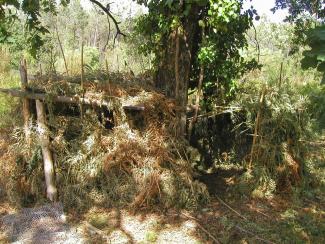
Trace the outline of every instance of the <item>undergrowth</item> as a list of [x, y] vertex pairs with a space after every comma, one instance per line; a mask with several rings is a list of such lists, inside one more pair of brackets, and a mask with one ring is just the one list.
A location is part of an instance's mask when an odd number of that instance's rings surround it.
[[[318, 162], [310, 161], [310, 141], [322, 140], [322, 131], [321, 127], [324, 114], [322, 101], [325, 94], [323, 88], [318, 82], [318, 74], [308, 71], [304, 72], [299, 69], [293, 69], [296, 65], [293, 58], [285, 60], [281, 76], [277, 68], [279, 57], [274, 56], [266, 64], [262, 69], [252, 72], [243, 83], [239, 84], [236, 100], [231, 105], [241, 107], [246, 118], [244, 122], [246, 130], [239, 133], [253, 133], [249, 135], [256, 138], [253, 142], [252, 149], [246, 157], [243, 164], [247, 170], [241, 177], [236, 189], [245, 194], [250, 193], [253, 197], [262, 198], [272, 198], [276, 193], [289, 194], [293, 193], [298, 189], [306, 189], [317, 181], [314, 175], [316, 169], [320, 170]], [[240, 129], [242, 125], [238, 125], [235, 129]]]

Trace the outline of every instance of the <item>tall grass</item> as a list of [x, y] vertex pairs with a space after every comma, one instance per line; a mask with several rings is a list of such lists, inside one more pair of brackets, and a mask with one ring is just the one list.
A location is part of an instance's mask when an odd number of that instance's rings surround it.
[[[325, 105], [322, 101], [320, 94], [324, 94], [323, 90], [319, 84], [320, 78], [319, 74], [313, 70], [303, 71], [300, 67], [300, 59], [299, 54], [288, 58], [284, 57], [281, 53], [275, 53], [272, 55], [262, 57], [262, 62], [264, 65], [261, 70], [255, 70], [246, 77], [246, 81], [239, 84], [237, 97], [232, 105], [243, 107], [246, 115], [246, 128], [250, 128], [251, 132], [258, 132], [250, 137], [255, 136], [256, 140], [252, 150], [244, 164], [247, 168], [252, 161], [252, 170], [243, 175], [242, 180], [251, 191], [254, 197], [271, 197], [277, 192], [291, 192], [295, 187], [303, 185], [306, 180], [310, 176], [309, 172], [312, 167], [307, 167], [308, 148], [305, 142], [314, 140], [321, 137], [320, 132], [315, 130], [317, 124], [324, 113]], [[261, 94], [265, 95], [263, 101]], [[314, 94], [318, 94], [317, 99]]]
[[[10, 61], [11, 61], [11, 57], [8, 49], [4, 47], [1, 47], [0, 50], [0, 87], [3, 88], [8, 88], [17, 87], [19, 84], [19, 77], [18, 72], [15, 72], [11, 70]], [[13, 107], [17, 104], [18, 100], [14, 98], [4, 94], [0, 93], [0, 118], [1, 116], [0, 124], [0, 128], [2, 128], [6, 123], [10, 122], [14, 122], [10, 119], [12, 118], [9, 114]]]

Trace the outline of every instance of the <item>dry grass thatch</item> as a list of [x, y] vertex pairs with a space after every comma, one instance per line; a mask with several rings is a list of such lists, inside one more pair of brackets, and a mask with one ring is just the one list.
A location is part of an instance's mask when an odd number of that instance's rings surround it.
[[[145, 207], [155, 204], [160, 204], [165, 207], [175, 206], [190, 208], [195, 208], [208, 200], [208, 195], [205, 185], [194, 180], [190, 160], [187, 156], [187, 144], [179, 138], [175, 138], [174, 133], [176, 124], [175, 115], [178, 110], [173, 101], [168, 99], [153, 89], [147, 81], [132, 77], [122, 77], [111, 73], [109, 82], [100, 81], [87, 83], [85, 97], [100, 99], [104, 99], [108, 97], [114, 101], [113, 116], [114, 127], [110, 130], [105, 129], [98, 119], [95, 109], [85, 106], [83, 116], [72, 116], [54, 115], [51, 111], [55, 110], [52, 106], [64, 106], [59, 104], [52, 104], [50, 98], [47, 103], [49, 108], [49, 125], [51, 129], [52, 147], [55, 156], [56, 170], [56, 178], [60, 197], [66, 207], [85, 209], [95, 205], [107, 207], [116, 206]], [[16, 144], [10, 149], [20, 161], [20, 165], [16, 164], [15, 170], [18, 176], [8, 181], [7, 185], [8, 195], [17, 195], [15, 189], [19, 180], [26, 179], [24, 191], [30, 192], [28, 196], [39, 200], [40, 196], [44, 196], [44, 187], [41, 158], [35, 125], [30, 125], [33, 132], [33, 143], [32, 148], [27, 148], [23, 140], [23, 135], [18, 133], [15, 140]], [[41, 88], [53, 94], [67, 94], [77, 92], [76, 86], [63, 81], [41, 84]], [[127, 113], [121, 108], [121, 104], [141, 105], [145, 106], [145, 111]]]

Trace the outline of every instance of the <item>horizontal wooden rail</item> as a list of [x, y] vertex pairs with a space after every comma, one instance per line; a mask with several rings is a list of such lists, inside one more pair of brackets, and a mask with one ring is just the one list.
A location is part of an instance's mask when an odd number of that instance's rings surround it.
[[[100, 106], [98, 107], [105, 106], [111, 108], [113, 107], [113, 103], [110, 101], [103, 101], [91, 98], [84, 98], [80, 96], [76, 95], [71, 97], [72, 96], [49, 95], [45, 93], [36, 93], [29, 91], [24, 91], [17, 89], [8, 89], [0, 88], [0, 92], [8, 94], [14, 97], [28, 98], [28, 99], [45, 101], [48, 99], [52, 99], [52, 101], [57, 102], [65, 103], [78, 104], [83, 104], [95, 106]], [[123, 109], [128, 110], [138, 111], [142, 111], [145, 110], [144, 106], [142, 105], [122, 105]], [[113, 99], [120, 99], [117, 97], [110, 97]]]

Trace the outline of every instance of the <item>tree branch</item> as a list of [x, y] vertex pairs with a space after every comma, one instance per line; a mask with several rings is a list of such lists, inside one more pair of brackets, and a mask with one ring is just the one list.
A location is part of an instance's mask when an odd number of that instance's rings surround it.
[[96, 0], [88, 0], [91, 2], [94, 4], [95, 4], [99, 7], [108, 15], [110, 19], [112, 19], [113, 22], [116, 28], [116, 33], [114, 39], [114, 43], [115, 45], [115, 41], [118, 35], [127, 36], [122, 32], [121, 31], [119, 27], [119, 24], [110, 11], [104, 6], [103, 5], [103, 4]]

